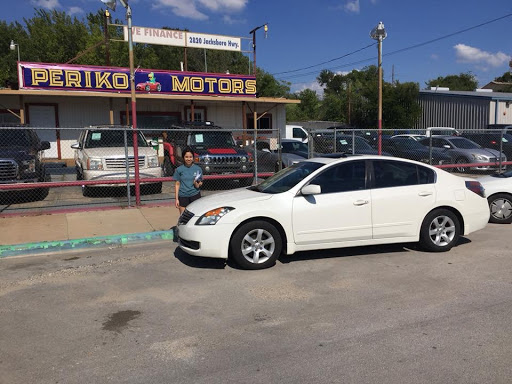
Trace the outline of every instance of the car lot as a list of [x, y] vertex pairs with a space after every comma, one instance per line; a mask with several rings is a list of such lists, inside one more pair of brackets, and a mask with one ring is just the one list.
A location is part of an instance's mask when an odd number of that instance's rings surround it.
[[216, 260], [191, 258], [167, 243], [119, 249], [0, 260], [0, 295], [2, 302], [0, 321], [0, 364], [3, 382], [12, 383], [81, 383], [86, 376], [88, 382], [159, 383], [258, 383], [263, 381], [285, 383], [508, 383], [511, 376], [510, 357], [512, 353], [512, 291], [510, 247], [508, 241], [510, 226], [489, 224], [485, 229], [466, 237], [448, 253], [438, 254], [424, 253], [407, 244], [300, 253], [282, 259], [275, 268], [249, 273]]

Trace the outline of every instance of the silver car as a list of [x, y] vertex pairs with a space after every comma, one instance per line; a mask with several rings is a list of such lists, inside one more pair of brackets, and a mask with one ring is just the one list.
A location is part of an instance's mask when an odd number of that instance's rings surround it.
[[[456, 170], [460, 172], [466, 172], [468, 169], [482, 171], [496, 170], [499, 168], [500, 152], [493, 149], [483, 147], [467, 138], [455, 136], [433, 136], [435, 137], [422, 139], [420, 143], [428, 147], [430, 144], [430, 140], [432, 140], [432, 147], [441, 149], [452, 158], [452, 162], [461, 165], [456, 167]], [[495, 165], [485, 165], [473, 167], [468, 167], [465, 165], [474, 163], [495, 163]], [[501, 161], [505, 162], [508, 158], [501, 152]], [[505, 169], [506, 165], [501, 167]]]

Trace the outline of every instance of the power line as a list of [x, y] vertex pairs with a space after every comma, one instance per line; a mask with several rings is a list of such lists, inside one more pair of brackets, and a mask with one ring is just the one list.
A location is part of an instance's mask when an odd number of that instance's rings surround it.
[[[390, 56], [395, 54], [400, 53], [423, 46], [469, 31], [501, 20], [512, 16], [512, 12], [503, 16], [478, 24], [452, 33], [433, 39], [420, 43], [416, 44], [390, 52], [382, 55], [384, 56]], [[307, 69], [327, 63], [350, 55], [363, 50], [371, 46], [376, 44], [374, 42], [368, 46], [357, 50], [348, 54], [342, 56], [338, 58], [329, 60], [329, 61], [304, 68], [300, 69], [283, 72], [279, 72], [274, 74], [281, 74], [295, 72], [302, 70]], [[330, 68], [327, 70], [333, 70], [355, 65], [374, 60], [374, 58], [369, 58], [358, 61]], [[307, 73], [285, 76], [279, 79], [289, 79], [298, 78], [318, 73], [316, 71], [314, 72], [307, 72]]]
[[308, 69], [328, 63], [344, 58], [353, 54], [357, 53], [377, 44], [378, 43], [373, 43], [359, 49], [343, 55], [339, 57], [331, 59], [327, 61], [317, 64], [302, 68], [293, 70], [274, 73], [271, 75], [274, 75], [290, 73]]

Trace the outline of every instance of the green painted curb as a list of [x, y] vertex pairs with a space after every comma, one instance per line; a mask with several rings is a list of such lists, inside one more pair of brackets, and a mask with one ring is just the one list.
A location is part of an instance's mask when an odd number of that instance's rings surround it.
[[159, 231], [127, 234], [107, 236], [93, 237], [69, 240], [28, 243], [0, 246], [0, 259], [15, 256], [64, 251], [91, 248], [96, 248], [114, 245], [120, 247], [128, 244], [155, 241], [173, 241], [173, 230], [167, 230], [165, 231]]

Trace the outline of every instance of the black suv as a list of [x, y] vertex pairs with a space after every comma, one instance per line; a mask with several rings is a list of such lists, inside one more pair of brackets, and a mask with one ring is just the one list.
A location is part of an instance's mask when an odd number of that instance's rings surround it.
[[[50, 179], [45, 167], [41, 160], [43, 151], [50, 148], [50, 143], [47, 141], [41, 141], [35, 132], [31, 129], [21, 126], [14, 127], [0, 127], [0, 184], [28, 183], [49, 181]], [[42, 200], [48, 195], [48, 188], [39, 188], [34, 191], [35, 197]]]
[[491, 148], [500, 151], [500, 140], [501, 142], [501, 150], [506, 156], [508, 160], [512, 159], [512, 134], [505, 131], [505, 133], [502, 133], [494, 131], [488, 131], [490, 132], [472, 133], [474, 132], [467, 133], [463, 132], [462, 136], [467, 138], [486, 148]]
[[[166, 149], [164, 160], [164, 170], [165, 176], [171, 176], [174, 172], [175, 168], [183, 163], [182, 152], [185, 147], [190, 147], [194, 152], [194, 162], [202, 168], [204, 175], [225, 174], [233, 174], [252, 173], [254, 170], [254, 162], [253, 155], [245, 150], [237, 146], [231, 132], [214, 125], [212, 122], [187, 122], [187, 123], [172, 125], [166, 133], [166, 141], [170, 143], [172, 148], [173, 153], [169, 153]], [[249, 178], [244, 178], [239, 180], [249, 183], [253, 180]]]

